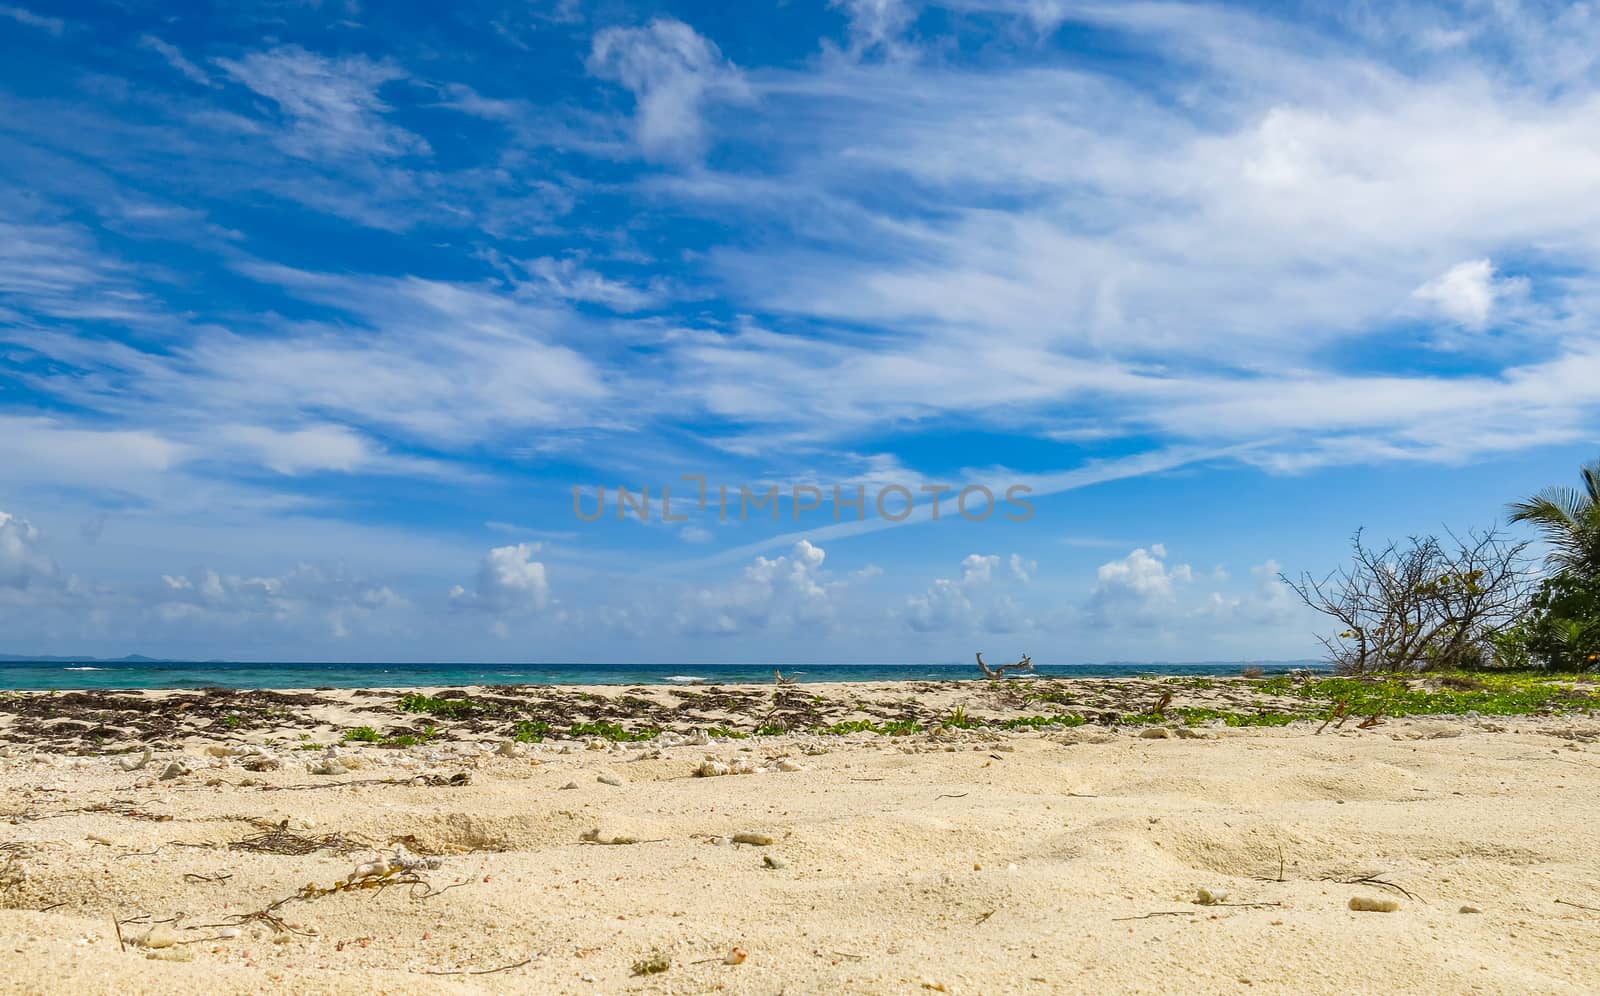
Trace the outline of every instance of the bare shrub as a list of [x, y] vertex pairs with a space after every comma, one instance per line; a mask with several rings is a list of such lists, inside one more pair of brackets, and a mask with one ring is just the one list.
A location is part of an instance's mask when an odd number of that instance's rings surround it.
[[1353, 562], [1320, 579], [1304, 573], [1298, 581], [1279, 575], [1309, 607], [1332, 618], [1341, 628], [1335, 636], [1320, 637], [1336, 670], [1341, 673], [1389, 672], [1482, 666], [1490, 638], [1515, 621], [1533, 585], [1522, 542], [1510, 542], [1494, 529], [1461, 535], [1415, 536], [1379, 547], [1367, 544], [1360, 530], [1352, 537]]

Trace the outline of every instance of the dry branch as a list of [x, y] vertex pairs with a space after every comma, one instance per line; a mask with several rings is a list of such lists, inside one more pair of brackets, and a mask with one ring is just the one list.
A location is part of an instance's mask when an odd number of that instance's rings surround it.
[[1023, 671], [1031, 671], [1033, 667], [1030, 655], [1023, 654], [1018, 662], [1013, 664], [1004, 664], [992, 668], [983, 661], [981, 652], [977, 652], [976, 656], [977, 664], [986, 677], [993, 679], [1004, 677], [1005, 673], [1012, 670]]

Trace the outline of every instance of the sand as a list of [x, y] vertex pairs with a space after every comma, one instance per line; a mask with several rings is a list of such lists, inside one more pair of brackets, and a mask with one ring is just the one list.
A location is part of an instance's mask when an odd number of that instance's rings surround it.
[[[1150, 738], [1139, 728], [1091, 726], [1044, 732], [768, 737], [695, 743], [675, 733], [649, 744], [545, 743], [502, 757], [492, 737], [451, 739], [416, 748], [339, 747], [348, 774], [310, 774], [330, 752], [299, 750], [300, 726], [167, 738], [144, 769], [124, 771], [119, 758], [40, 751], [14, 736], [0, 765], [0, 991], [29, 993], [706, 992], [744, 993], [1383, 992], [1600, 992], [1600, 866], [1593, 840], [1600, 809], [1600, 720], [1585, 717], [1482, 720], [1462, 717], [1390, 721], [1371, 729], [1318, 730], [1315, 721], [1271, 729], [1200, 729], [1194, 738]], [[291, 900], [273, 911], [287, 929], [247, 917], [309, 884], [330, 887], [398, 843], [438, 864], [412, 872], [421, 882]], [[228, 848], [285, 822], [298, 839], [341, 838], [310, 854], [257, 853]], [[707, 756], [756, 773], [695, 777]], [[1351, 898], [1398, 900], [1395, 912], [1353, 912]], [[160, 920], [155, 939], [182, 942], [153, 950], [135, 944]], [[772, 838], [767, 846], [725, 842], [739, 832]], [[640, 976], [634, 966], [659, 955], [665, 971]], [[1200, 889], [1227, 893], [1223, 906], [1197, 903]], [[881, 701], [899, 701], [907, 690], [873, 686]], [[160, 778], [176, 757], [193, 770]]]

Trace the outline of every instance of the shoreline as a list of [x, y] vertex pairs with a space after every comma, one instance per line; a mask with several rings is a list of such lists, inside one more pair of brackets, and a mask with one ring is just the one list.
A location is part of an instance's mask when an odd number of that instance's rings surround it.
[[[663, 687], [771, 683], [776, 670], [801, 684], [871, 683], [913, 681], [970, 682], [988, 680], [975, 664], [819, 664], [523, 665], [366, 663], [362, 664], [145, 661], [74, 664], [66, 661], [0, 661], [0, 691], [159, 690], [221, 688], [286, 691], [322, 688], [404, 688], [523, 685], [557, 687], [659, 685]], [[1008, 674], [1008, 680], [1197, 677], [1236, 677], [1258, 667], [1267, 675], [1326, 670], [1324, 665], [1298, 661], [1252, 662], [1209, 661], [1192, 663], [1037, 664], [1032, 672]]]
[[1273, 727], [1308, 722], [1377, 724], [1406, 715], [1477, 715], [1580, 714], [1600, 711], [1600, 677], [1567, 675], [1434, 675], [1346, 678], [1304, 673], [1263, 678], [1184, 676], [1153, 678], [1037, 678], [977, 681], [839, 682], [800, 684], [524, 685], [282, 689], [152, 689], [0, 692], [0, 741], [64, 752], [105, 753], [172, 748], [197, 739], [324, 749], [351, 740], [397, 747], [457, 741], [483, 743], [600, 739], [644, 743], [659, 733], [690, 734], [705, 730], [729, 739], [757, 738], [784, 733], [839, 734], [868, 731], [891, 737], [951, 729], [1064, 729], [1078, 726], [1204, 728]]

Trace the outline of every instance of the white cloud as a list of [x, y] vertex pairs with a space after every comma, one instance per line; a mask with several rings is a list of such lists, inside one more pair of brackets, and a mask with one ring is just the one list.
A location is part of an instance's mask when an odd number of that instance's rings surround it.
[[62, 19], [38, 14], [21, 7], [10, 5], [0, 5], [0, 16], [30, 27], [36, 28], [58, 36], [64, 33], [66, 23]]
[[163, 491], [165, 474], [190, 456], [189, 448], [156, 432], [134, 429], [84, 429], [56, 418], [0, 415], [0, 466], [6, 466], [9, 483], [16, 485], [72, 486], [147, 494]]
[[[962, 559], [960, 579], [936, 578], [924, 592], [907, 598], [902, 613], [905, 623], [917, 632], [935, 632], [953, 629], [980, 629], [991, 632], [1008, 633], [1032, 625], [1023, 608], [1009, 592], [993, 590], [1000, 581], [995, 572], [1002, 562], [1001, 556], [973, 553]], [[1009, 559], [1010, 579], [1020, 583], [1027, 583], [1036, 564], [1013, 553]]]
[[966, 622], [972, 611], [971, 601], [959, 582], [941, 578], [935, 580], [924, 594], [908, 597], [904, 612], [905, 622], [914, 630], [921, 632], [933, 632], [945, 630]]
[[351, 471], [370, 460], [372, 455], [366, 442], [361, 436], [344, 426], [322, 425], [287, 431], [280, 431], [261, 426], [231, 426], [222, 432], [223, 437], [234, 444], [254, 451], [264, 465], [282, 474], [290, 475], [322, 470]]
[[827, 580], [823, 572], [826, 550], [802, 539], [786, 555], [770, 558], [759, 556], [744, 570], [741, 580], [728, 586], [698, 589], [682, 601], [675, 614], [676, 629], [689, 634], [726, 635], [773, 629], [821, 633], [831, 625], [836, 612], [831, 593], [843, 583]]
[[596, 271], [585, 267], [576, 259], [566, 258], [543, 257], [526, 262], [529, 272], [544, 282], [556, 295], [569, 300], [599, 304], [619, 312], [634, 312], [654, 306], [662, 300], [664, 292], [658, 280], [650, 288], [642, 290], [621, 281], [608, 278]]
[[1111, 626], [1130, 621], [1147, 622], [1176, 604], [1177, 585], [1191, 582], [1194, 576], [1189, 564], [1170, 566], [1166, 562], [1167, 552], [1164, 545], [1157, 543], [1148, 548], [1137, 548], [1125, 557], [1102, 564], [1097, 571], [1097, 580], [1088, 602], [1089, 618], [1099, 625]]
[[1278, 561], [1270, 558], [1264, 562], [1250, 567], [1250, 573], [1254, 576], [1271, 580], [1276, 580], [1282, 569]]
[[596, 34], [587, 64], [591, 74], [623, 84], [635, 97], [634, 134], [644, 154], [655, 158], [684, 159], [698, 155], [706, 142], [702, 114], [708, 99], [741, 99], [747, 91], [740, 71], [724, 59], [716, 46], [682, 21], [659, 17], [643, 28], [610, 27]]
[[543, 612], [550, 604], [550, 591], [545, 564], [532, 558], [542, 549], [540, 543], [522, 543], [492, 549], [484, 558], [479, 569], [475, 590], [469, 591], [458, 585], [452, 589], [449, 596], [452, 604], [460, 607], [481, 609], [496, 614], [525, 614]]
[[1456, 264], [1444, 273], [1422, 285], [1411, 293], [1414, 298], [1431, 304], [1447, 318], [1470, 327], [1480, 328], [1488, 322], [1497, 299], [1505, 291], [1495, 281], [1495, 268], [1489, 259], [1477, 259]]
[[215, 85], [207, 73], [185, 57], [179, 48], [157, 37], [148, 34], [140, 37], [139, 45], [155, 52], [165, 60], [169, 66], [191, 81], [209, 87]]
[[4, 511], [0, 511], [0, 588], [25, 589], [41, 584], [54, 584], [57, 577], [56, 564], [41, 550], [38, 530], [29, 522]]
[[1009, 565], [1012, 576], [1017, 580], [1026, 583], [1030, 582], [1038, 567], [1037, 561], [1023, 558], [1021, 554], [1013, 553], [1009, 559]]
[[430, 152], [424, 139], [383, 119], [389, 107], [378, 95], [385, 84], [406, 78], [406, 74], [394, 64], [361, 56], [327, 57], [290, 44], [262, 52], [253, 52], [238, 60], [223, 58], [213, 60], [228, 76], [276, 104], [286, 121], [278, 140], [286, 152], [302, 157], [365, 155], [388, 157]]
[[[267, 576], [232, 575], [208, 569], [192, 578], [186, 575], [162, 575], [163, 586], [152, 597], [151, 608], [161, 623], [187, 629], [236, 631], [245, 627], [264, 627], [306, 636], [345, 638], [358, 631], [366, 633], [387, 632], [406, 623], [410, 603], [387, 585], [370, 583], [340, 568], [331, 570], [302, 563], [284, 574]], [[107, 601], [120, 600], [107, 594]]]
[[1000, 562], [1000, 557], [996, 555], [969, 554], [961, 563], [963, 572], [961, 582], [963, 586], [988, 583], [991, 579], [993, 570]]
[[[130, 418], [171, 416], [175, 410], [206, 425], [235, 417], [242, 408], [268, 423], [303, 421], [307, 412], [325, 413], [361, 426], [378, 426], [415, 441], [463, 443], [537, 425], [589, 425], [606, 420], [595, 403], [609, 392], [597, 360], [564, 343], [551, 342], [572, 319], [567, 312], [488, 286], [419, 280], [333, 276], [249, 263], [247, 274], [304, 299], [341, 310], [350, 318], [337, 324], [290, 326], [273, 335], [247, 335], [214, 328], [190, 343], [153, 351], [62, 335], [31, 333], [24, 340], [29, 348], [55, 361], [55, 370], [34, 379], [38, 386], [72, 399], [77, 405]], [[282, 430], [249, 430], [255, 447], [290, 467], [298, 460], [292, 451], [320, 451], [324, 458], [354, 460], [359, 446], [354, 429], [306, 428], [307, 435], [280, 439]]]
[[847, 16], [850, 40], [849, 53], [856, 57], [876, 49], [893, 56], [903, 56], [914, 50], [899, 44], [900, 35], [917, 19], [917, 12], [908, 0], [829, 0], [829, 6], [843, 10]]

